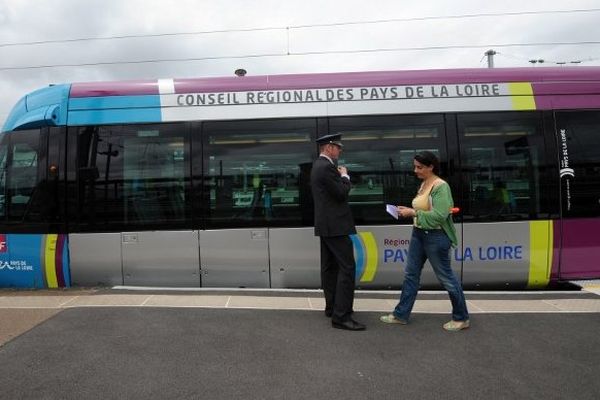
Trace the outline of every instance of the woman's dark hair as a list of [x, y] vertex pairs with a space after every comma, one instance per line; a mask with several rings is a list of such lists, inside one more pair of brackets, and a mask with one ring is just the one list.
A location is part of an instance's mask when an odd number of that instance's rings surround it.
[[420, 163], [426, 166], [433, 166], [433, 173], [437, 175], [439, 174], [440, 164], [438, 157], [433, 153], [429, 151], [421, 151], [415, 155], [414, 159]]

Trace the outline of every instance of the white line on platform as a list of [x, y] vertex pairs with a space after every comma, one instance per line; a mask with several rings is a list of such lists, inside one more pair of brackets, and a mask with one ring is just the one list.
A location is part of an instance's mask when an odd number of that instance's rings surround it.
[[[286, 293], [322, 293], [322, 289], [292, 289], [270, 288], [239, 288], [193, 287], [158, 287], [136, 286], [113, 286], [112, 289], [119, 290], [142, 291], [186, 291], [209, 292], [221, 291], [234, 292], [263, 292]], [[537, 291], [533, 290], [527, 291], [473, 291], [465, 290], [464, 294], [513, 294], [528, 295], [551, 294], [565, 294], [578, 295], [587, 293], [583, 291]], [[398, 295], [402, 292], [399, 290], [356, 290], [355, 293], [364, 294], [391, 294]], [[421, 290], [419, 294], [445, 294], [448, 292], [441, 290]]]

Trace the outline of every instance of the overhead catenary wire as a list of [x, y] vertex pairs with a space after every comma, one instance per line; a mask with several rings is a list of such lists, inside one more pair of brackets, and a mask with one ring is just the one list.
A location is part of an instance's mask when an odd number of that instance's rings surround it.
[[[207, 31], [115, 36], [105, 37], [83, 38], [0, 44], [0, 48], [14, 46], [23, 46], [98, 40], [107, 40], [137, 38], [147, 38], [167, 36], [190, 35], [238, 32], [277, 30], [285, 30], [287, 39], [287, 47], [286, 51], [257, 54], [249, 54], [194, 57], [136, 60], [123, 60], [71, 63], [64, 63], [18, 66], [0, 66], [0, 71], [12, 71], [54, 68], [85, 67], [115, 65], [126, 65], [175, 62], [188, 62], [214, 60], [264, 58], [271, 57], [302, 56], [336, 54], [361, 54], [384, 52], [423, 51], [482, 48], [487, 47], [504, 48], [509, 47], [598, 45], [600, 41], [554, 42], [519, 43], [504, 43], [479, 45], [465, 44], [438, 46], [404, 47], [344, 50], [333, 50], [294, 52], [290, 50], [290, 29], [297, 29], [365, 24], [448, 19], [530, 15], [537, 14], [555, 14], [600, 12], [600, 8], [587, 9], [554, 10], [488, 13], [453, 15], [387, 19], [367, 21], [356, 21], [321, 24], [301, 25], [282, 27], [265, 27]], [[586, 61], [591, 61], [596, 59], [589, 57]]]
[[424, 46], [414, 47], [381, 48], [371, 49], [337, 50], [293, 52], [288, 49], [285, 51], [270, 53], [238, 55], [213, 56], [199, 57], [175, 58], [137, 60], [123, 60], [99, 62], [51, 64], [27, 66], [14, 66], [0, 67], [0, 71], [26, 70], [52, 68], [82, 67], [116, 65], [143, 64], [173, 62], [187, 62], [216, 60], [279, 57], [302, 56], [336, 54], [353, 54], [383, 52], [422, 51], [441, 50], [464, 49], [489, 48], [523, 47], [540, 46], [564, 46], [587, 45], [600, 45], [600, 41], [577, 41], [575, 42], [546, 42], [524, 43], [504, 43], [473, 45]]
[[152, 34], [139, 34], [73, 38], [24, 42], [0, 43], [0, 48], [7, 47], [40, 45], [66, 43], [90, 41], [121, 40], [125, 39], [148, 38], [181, 36], [204, 35], [226, 33], [239, 33], [257, 31], [282, 30], [314, 28], [387, 23], [408, 22], [433, 20], [454, 19], [462, 19], [492, 17], [519, 16], [556, 14], [589, 13], [600, 12], [600, 8], [591, 8], [587, 9], [549, 10], [509, 12], [465, 14], [403, 18], [382, 19], [366, 21], [352, 21], [317, 24], [310, 24], [283, 26], [228, 29], [199, 31], [179, 32], [171, 32]]
[[356, 50], [331, 50], [321, 51], [295, 52], [291, 55], [331, 54], [350, 53], [376, 52], [397, 51], [412, 51], [435, 50], [462, 49], [478, 48], [519, 47], [544, 46], [561, 46], [584, 45], [596, 45], [600, 44], [600, 41], [575, 41], [573, 42], [544, 42], [522, 43], [501, 43], [493, 44], [471, 45], [458, 45], [436, 46], [405, 47], [391, 48], [366, 49]]

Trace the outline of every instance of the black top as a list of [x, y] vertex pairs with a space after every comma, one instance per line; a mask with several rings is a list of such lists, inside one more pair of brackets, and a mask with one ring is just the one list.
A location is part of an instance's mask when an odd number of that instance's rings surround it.
[[342, 178], [334, 165], [326, 157], [319, 157], [313, 164], [311, 175], [311, 187], [314, 200], [315, 220], [315, 236], [342, 236], [356, 233], [354, 221], [348, 201], [351, 184], [349, 178]]

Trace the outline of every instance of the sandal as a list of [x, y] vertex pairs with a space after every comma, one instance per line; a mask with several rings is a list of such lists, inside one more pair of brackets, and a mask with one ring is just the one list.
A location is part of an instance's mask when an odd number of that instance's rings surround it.
[[408, 324], [408, 322], [404, 320], [398, 318], [393, 314], [389, 314], [380, 317], [380, 320], [385, 323], [394, 324], [399, 324], [404, 325]]
[[456, 321], [452, 320], [443, 325], [443, 328], [448, 331], [458, 331], [469, 328], [470, 324], [469, 320], [460, 321]]

